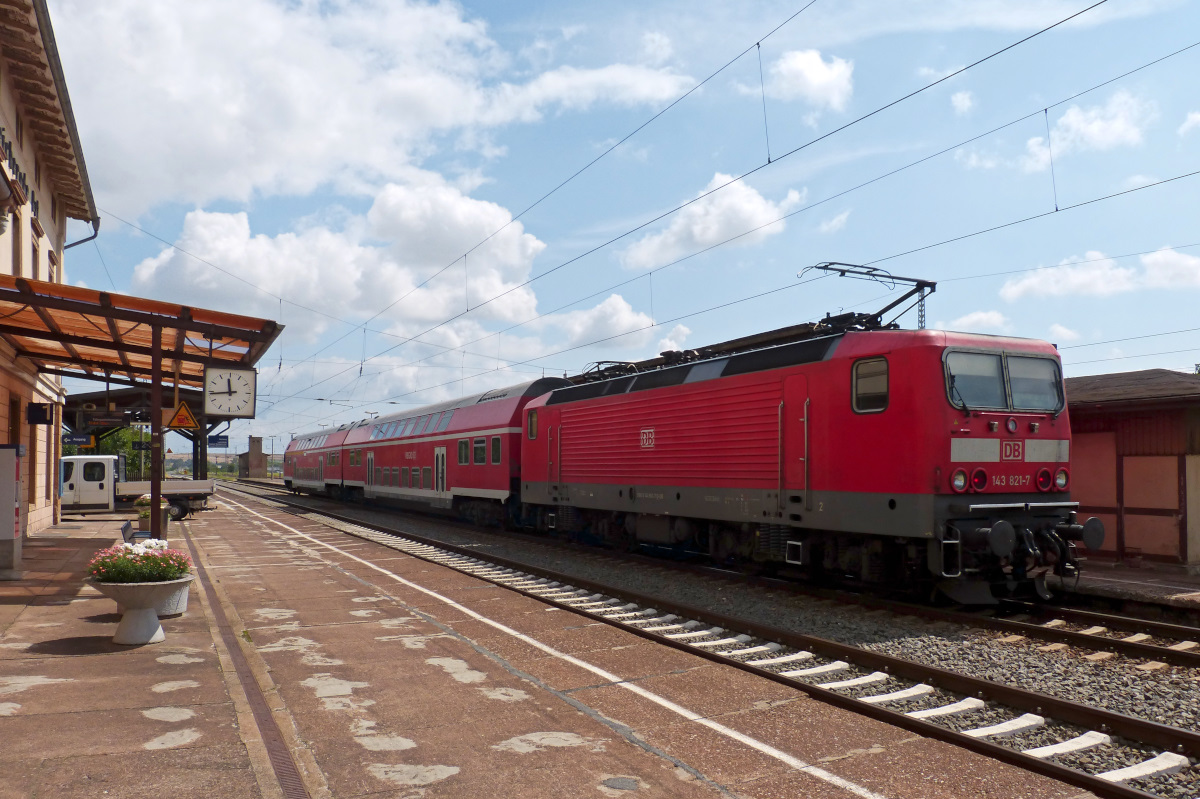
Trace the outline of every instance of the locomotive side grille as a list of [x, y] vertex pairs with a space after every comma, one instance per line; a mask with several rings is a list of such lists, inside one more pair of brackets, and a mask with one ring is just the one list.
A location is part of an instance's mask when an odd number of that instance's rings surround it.
[[640, 482], [658, 484], [667, 479], [740, 487], [776, 486], [778, 479], [778, 435], [777, 408], [783, 394], [779, 382], [738, 388], [719, 381], [708, 387], [640, 399], [635, 403], [611, 402], [562, 409], [561, 467], [563, 483]]

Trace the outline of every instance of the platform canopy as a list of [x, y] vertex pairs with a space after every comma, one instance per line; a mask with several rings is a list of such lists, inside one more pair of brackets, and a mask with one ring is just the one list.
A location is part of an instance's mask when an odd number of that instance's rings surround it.
[[205, 366], [253, 367], [284, 328], [273, 321], [84, 288], [0, 274], [0, 337], [13, 347], [17, 356], [33, 363], [40, 373], [133, 386], [152, 380], [155, 330], [160, 332], [161, 386], [201, 387]]

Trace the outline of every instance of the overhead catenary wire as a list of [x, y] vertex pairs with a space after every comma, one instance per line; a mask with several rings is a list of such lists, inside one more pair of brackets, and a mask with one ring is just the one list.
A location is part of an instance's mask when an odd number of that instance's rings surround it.
[[[659, 322], [652, 322], [648, 325], [545, 354], [523, 361], [515, 362], [511, 365], [532, 365], [537, 361], [659, 327], [679, 322], [685, 319], [770, 295], [811, 281], [801, 281], [800, 283], [790, 284], [781, 287], [723, 303]], [[1200, 174], [1200, 169], [1189, 173], [1142, 186], [1085, 201], [1063, 208], [1063, 212], [1155, 187]], [[917, 249], [925, 250], [982, 235], [1056, 213], [1048, 212], [933, 243]], [[389, 400], [442, 387], [442, 385], [435, 385], [387, 398]], [[867, 265], [893, 259], [913, 251], [909, 251], [866, 262]], [[1024, 271], [1071, 266], [1067, 263], [1052, 267], [1035, 267]], [[375, 399], [360, 402], [357, 407], [362, 407], [382, 400]]]
[[[674, 266], [750, 235], [827, 203], [924, 163], [1043, 113], [1045, 109], [1038, 109], [998, 126], [846, 189], [719, 242], [649, 270], [649, 274]], [[1044, 108], [1058, 107], [1143, 70], [1186, 52], [1200, 45], [1198, 41], [1096, 84], [1086, 89], [1075, 92]], [[644, 273], [619, 282], [505, 328], [500, 332], [509, 332], [532, 322], [641, 279]], [[493, 335], [489, 333], [474, 340], [464, 343], [459, 347], [468, 347]], [[423, 357], [392, 368], [405, 368], [434, 356]], [[420, 340], [419, 336], [410, 340], [416, 343], [442, 348], [440, 344]], [[1019, 224], [1019, 220], [1006, 225]], [[978, 235], [986, 231], [980, 231], [971, 235]], [[927, 246], [940, 246], [943, 242]], [[450, 351], [457, 348], [443, 348]], [[333, 375], [322, 382], [337, 376]]]
[[[485, 244], [574, 180], [710, 81], [742, 58], [752, 49], [758, 47], [757, 43], [746, 48], [670, 103], [555, 186], [463, 253], [363, 322], [364, 326], [379, 317], [440, 275], [456, 263]], [[811, 0], [805, 5], [778, 24], [760, 39], [758, 43], [769, 38], [817, 2], [817, 0]], [[317, 351], [314, 356], [341, 340], [340, 338]]]
[[[501, 292], [477, 304], [473, 310], [477, 310], [566, 267], [698, 202], [762, 170], [835, 135], [851, 128], [952, 78], [995, 58], [1108, 2], [1108, 0], [1099, 0], [1091, 5], [1018, 40], [975, 61], [810, 140], [777, 157], [773, 162], [763, 163], [664, 212], [563, 262]], [[465, 312], [454, 315], [432, 327], [378, 353], [372, 358], [385, 354], [465, 316]]]
[[[476, 304], [472, 311], [479, 309], [566, 267], [671, 215], [761, 170], [857, 124], [960, 74], [982, 64], [1107, 2], [1107, 0], [1099, 1], [998, 50], [848, 122], [789, 151], [769, 163], [764, 163], [705, 192], [561, 263], [508, 288], [490, 298]], [[464, 311], [456, 314], [373, 355], [370, 360], [387, 354], [465, 316], [468, 312]], [[336, 374], [322, 381], [333, 379]]]

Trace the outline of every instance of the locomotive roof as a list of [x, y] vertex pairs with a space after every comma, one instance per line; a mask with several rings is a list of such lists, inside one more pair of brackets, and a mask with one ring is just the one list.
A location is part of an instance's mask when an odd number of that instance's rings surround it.
[[605, 396], [671, 386], [825, 360], [830, 357], [844, 333], [826, 336], [683, 364], [554, 390], [545, 404], [551, 405]]
[[532, 381], [503, 388], [491, 390], [447, 401], [412, 408], [383, 416], [353, 421], [343, 424], [338, 427], [306, 432], [296, 436], [294, 440], [305, 439], [341, 431], [351, 431], [355, 428], [467, 407], [487, 402], [526, 396], [539, 396], [563, 385], [571, 385], [564, 378], [544, 377]]
[[896, 339], [915, 345], [922, 342], [937, 346], [965, 347], [978, 346], [1043, 350], [1054, 352], [1051, 344], [1031, 339], [947, 331], [879, 329], [846, 331], [716, 356], [679, 365], [654, 368], [634, 374], [610, 378], [554, 390], [545, 404], [552, 405], [683, 384], [822, 361], [832, 357], [843, 339], [860, 343], [868, 338], [877, 344], [880, 338], [887, 340], [886, 346], [893, 346]]

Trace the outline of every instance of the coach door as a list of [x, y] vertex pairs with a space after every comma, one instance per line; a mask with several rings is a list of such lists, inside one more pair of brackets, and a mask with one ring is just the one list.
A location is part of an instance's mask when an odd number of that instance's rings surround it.
[[318, 458], [317, 473], [317, 479], [320, 483], [324, 481], [324, 456], [319, 454]]
[[781, 485], [780, 498], [784, 507], [796, 507], [799, 503], [792, 501], [792, 496], [802, 493], [804, 508], [811, 509], [808, 491], [812, 466], [809, 434], [812, 427], [811, 403], [807, 388], [807, 378], [801, 374], [785, 378], [779, 414], [780, 438], [780, 479]]
[[443, 496], [447, 493], [446, 478], [446, 447], [435, 447], [434, 454], [434, 490], [438, 496]]
[[365, 494], [369, 496], [373, 496], [373, 489], [375, 484], [374, 451], [368, 451], [366, 459], [366, 470], [365, 485], [366, 487]]

